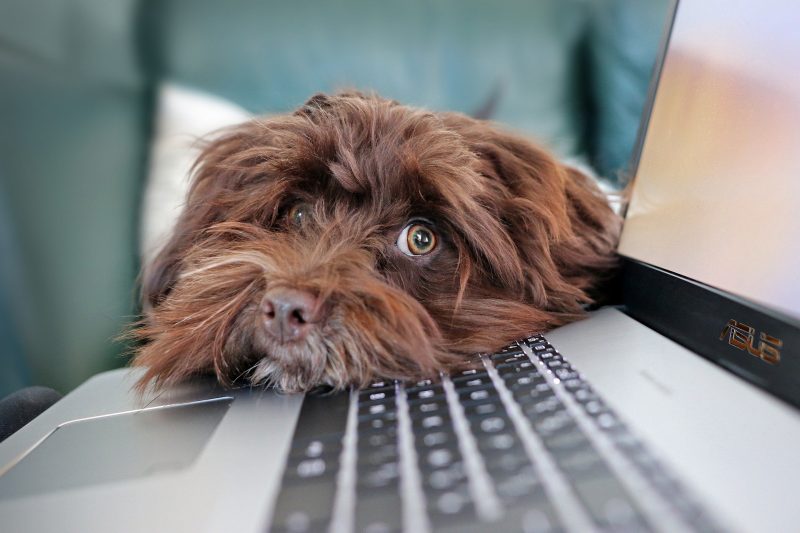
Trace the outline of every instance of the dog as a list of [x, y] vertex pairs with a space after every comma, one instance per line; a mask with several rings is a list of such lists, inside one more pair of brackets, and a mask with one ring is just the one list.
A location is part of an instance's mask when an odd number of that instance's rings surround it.
[[138, 386], [170, 384], [196, 374], [212, 374], [224, 385], [270, 385], [290, 393], [325, 385], [335, 389], [366, 385], [377, 378], [420, 379], [457, 366], [478, 352], [489, 352], [532, 332], [544, 331], [580, 318], [617, 267], [614, 251], [621, 223], [594, 181], [528, 140], [482, 120], [456, 113], [419, 110], [375, 95], [349, 92], [332, 95], [316, 94], [292, 114], [250, 121], [229, 130], [205, 147], [195, 165], [187, 201], [171, 238], [142, 275], [142, 298], [147, 312], [132, 334], [140, 341], [132, 365], [146, 367]]

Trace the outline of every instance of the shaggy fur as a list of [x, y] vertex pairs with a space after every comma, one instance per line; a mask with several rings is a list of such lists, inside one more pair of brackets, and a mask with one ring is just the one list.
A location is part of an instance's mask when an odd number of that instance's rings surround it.
[[[338, 388], [365, 384], [376, 377], [410, 379], [430, 375], [466, 359], [471, 353], [491, 351], [530, 332], [543, 331], [579, 318], [600, 282], [611, 273], [620, 222], [593, 181], [528, 141], [485, 122], [454, 113], [433, 113], [374, 96], [349, 93], [334, 96], [316, 95], [294, 114], [244, 123], [207, 146], [196, 165], [188, 199], [173, 236], [142, 276], [146, 315], [133, 334], [142, 341], [133, 363], [147, 368], [139, 386], [168, 384], [197, 373], [212, 373], [224, 384], [272, 384], [288, 392], [326, 384]], [[264, 328], [263, 297], [276, 288], [290, 288], [313, 296], [315, 320], [308, 334], [297, 342], [282, 342]], [[420, 220], [435, 232], [438, 244], [431, 254], [413, 257], [400, 252], [397, 235], [413, 220]], [[303, 224], [292, 223], [288, 214], [298, 204], [308, 205]]]

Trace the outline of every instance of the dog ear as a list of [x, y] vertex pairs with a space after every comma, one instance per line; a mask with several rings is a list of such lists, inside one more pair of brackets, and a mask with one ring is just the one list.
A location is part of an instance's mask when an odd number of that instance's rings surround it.
[[[267, 153], [272, 145], [272, 131], [265, 122], [254, 120], [224, 131], [205, 146], [193, 167], [190, 186], [185, 205], [178, 219], [170, 239], [151, 262], [143, 267], [141, 279], [141, 299], [143, 306], [157, 306], [167, 295], [177, 280], [180, 273], [182, 260], [189, 250], [208, 227], [223, 220], [235, 220], [237, 216], [244, 218], [243, 214], [255, 200], [267, 206], [268, 200], [265, 194], [254, 196], [246, 191], [246, 183], [261, 180], [268, 174], [263, 168]], [[267, 213], [264, 217], [276, 216], [278, 206], [274, 205], [272, 213]], [[242, 210], [238, 214], [233, 206], [237, 206]]]
[[487, 122], [455, 114], [445, 114], [442, 121], [461, 136], [481, 161], [480, 173], [505, 189], [500, 210], [503, 215], [503, 221], [515, 244], [522, 264], [527, 265], [526, 282], [530, 303], [556, 312], [581, 313], [582, 305], [592, 301], [591, 293], [598, 281], [612, 272], [616, 264], [615, 251], [621, 222], [594, 181], [577, 170], [561, 163], [546, 151], [523, 137], [503, 131]]
[[144, 307], [150, 306], [155, 307], [166, 297], [177, 280], [181, 266], [182, 259], [197, 237], [200, 230], [213, 222], [215, 218], [212, 206], [214, 191], [217, 187], [212, 176], [214, 163], [209, 159], [210, 154], [208, 147], [197, 161], [185, 205], [174, 227], [170, 238], [149, 264], [144, 265], [141, 276], [141, 299]]

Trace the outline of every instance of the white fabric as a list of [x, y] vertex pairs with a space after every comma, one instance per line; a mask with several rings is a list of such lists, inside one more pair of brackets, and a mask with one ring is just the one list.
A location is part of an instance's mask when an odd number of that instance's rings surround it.
[[253, 116], [242, 108], [224, 99], [205, 93], [173, 84], [164, 84], [159, 89], [154, 137], [151, 144], [148, 174], [144, 194], [140, 233], [140, 252], [143, 263], [149, 262], [167, 241], [183, 206], [188, 189], [190, 168], [200, 153], [199, 140], [211, 137], [222, 128], [240, 123]]

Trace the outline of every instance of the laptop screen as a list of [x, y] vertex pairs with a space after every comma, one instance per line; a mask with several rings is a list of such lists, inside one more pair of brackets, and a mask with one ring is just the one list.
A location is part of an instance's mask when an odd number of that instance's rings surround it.
[[794, 322], [800, 321], [800, 30], [800, 4], [778, 0], [731, 2], [727, 0], [682, 0], [678, 6], [636, 172], [635, 184], [619, 248], [621, 254], [712, 286], [773, 309]]

